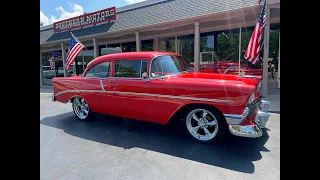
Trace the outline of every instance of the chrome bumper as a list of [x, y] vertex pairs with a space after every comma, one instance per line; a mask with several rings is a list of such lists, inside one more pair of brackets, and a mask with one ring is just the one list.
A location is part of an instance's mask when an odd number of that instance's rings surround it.
[[262, 132], [261, 128], [256, 125], [250, 126], [234, 125], [229, 125], [229, 130], [232, 135], [244, 137], [248, 137], [252, 138], [261, 137], [263, 133]]
[[247, 113], [247, 109], [245, 109], [244, 113], [240, 115], [235, 115], [231, 116], [230, 114], [225, 114], [225, 117], [229, 125], [229, 130], [232, 135], [244, 137], [248, 137], [252, 138], [261, 137], [263, 133], [261, 129], [265, 128], [266, 124], [269, 119], [270, 115], [268, 112], [268, 107], [269, 109], [270, 102], [262, 100], [259, 106], [259, 110], [256, 117], [254, 121], [256, 125], [240, 125], [240, 124], [244, 118], [246, 118]]

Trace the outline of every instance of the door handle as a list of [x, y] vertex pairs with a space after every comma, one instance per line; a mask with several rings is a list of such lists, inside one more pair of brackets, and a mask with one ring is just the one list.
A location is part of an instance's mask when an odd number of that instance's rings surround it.
[[109, 83], [114, 83], [116, 81], [114, 80], [109, 80]]

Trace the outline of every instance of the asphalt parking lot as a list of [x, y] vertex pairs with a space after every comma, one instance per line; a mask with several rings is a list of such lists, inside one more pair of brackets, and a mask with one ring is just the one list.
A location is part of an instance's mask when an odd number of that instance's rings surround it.
[[40, 179], [74, 179], [79, 180], [83, 179], [108, 180], [132, 180], [185, 180], [246, 179], [273, 180], [280, 179], [280, 114], [272, 114], [262, 137], [258, 139], [252, 139], [233, 137], [227, 143], [218, 145], [202, 144], [191, 140], [180, 128], [165, 128], [160, 125], [102, 115], [94, 121], [88, 122], [79, 122], [73, 113], [70, 104], [53, 103], [49, 94], [40, 94]]

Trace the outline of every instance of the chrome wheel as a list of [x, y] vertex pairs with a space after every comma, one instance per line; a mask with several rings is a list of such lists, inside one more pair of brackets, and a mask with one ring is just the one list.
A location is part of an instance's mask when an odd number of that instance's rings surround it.
[[84, 98], [76, 97], [73, 102], [73, 108], [74, 112], [78, 118], [82, 119], [82, 120], [87, 118], [89, 114], [89, 108], [87, 102], [83, 99]]
[[218, 122], [215, 116], [209, 111], [205, 109], [193, 109], [187, 116], [186, 121], [186, 125], [189, 132], [193, 137], [201, 141], [208, 141], [214, 139], [218, 132]]

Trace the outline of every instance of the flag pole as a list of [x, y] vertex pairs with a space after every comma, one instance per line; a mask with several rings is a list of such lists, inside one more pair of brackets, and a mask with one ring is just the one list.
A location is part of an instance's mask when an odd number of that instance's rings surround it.
[[240, 63], [241, 55], [241, 40], [242, 36], [241, 38], [242, 31], [241, 33], [241, 27], [238, 29], [240, 30], [239, 33], [239, 72], [238, 72], [240, 76], [241, 72], [240, 73], [241, 66], [241, 61]]
[[88, 49], [76, 38], [72, 32], [70, 32], [73, 38], [77, 40], [87, 51]]
[[266, 24], [264, 28], [264, 41], [263, 46], [264, 44], [263, 51], [264, 49], [263, 56], [263, 65], [262, 90], [262, 94], [263, 96], [267, 96], [268, 94], [268, 64], [269, 46], [269, 30], [270, 26], [269, 23], [270, 11], [268, 7], [268, 0], [265, 0], [266, 6], [265, 5], [266, 15]]

